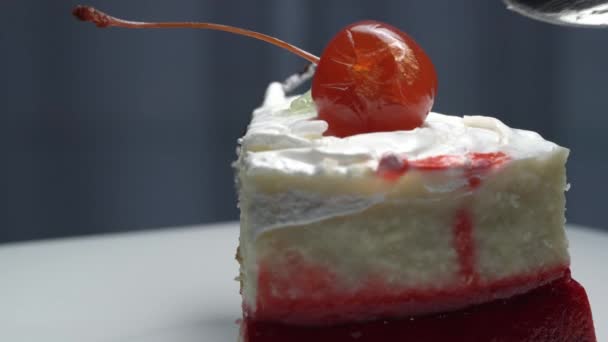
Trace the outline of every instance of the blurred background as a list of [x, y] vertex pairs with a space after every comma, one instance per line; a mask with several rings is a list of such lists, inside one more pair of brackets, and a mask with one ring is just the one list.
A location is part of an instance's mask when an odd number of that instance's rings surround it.
[[[266, 85], [300, 70], [306, 63], [294, 55], [258, 41], [219, 32], [184, 30], [149, 30], [99, 29], [72, 19], [70, 11], [77, 1], [3, 0], [0, 5], [0, 242], [178, 226], [238, 219], [231, 164], [235, 157], [236, 140], [245, 130], [251, 110], [261, 102]], [[526, 19], [506, 10], [500, 0], [330, 1], [280, 0], [234, 1], [195, 0], [99, 1], [87, 2], [117, 16], [137, 20], [199, 20], [235, 25], [276, 36], [319, 55], [325, 44], [340, 28], [359, 19], [374, 19], [391, 23], [412, 35], [434, 60], [441, 86], [434, 110], [454, 114], [484, 114], [496, 116], [511, 126], [539, 131], [544, 137], [573, 149], [568, 169], [572, 189], [568, 192], [568, 221], [606, 230], [604, 193], [608, 192], [606, 146], [606, 131], [608, 127], [608, 31], [556, 27]]]

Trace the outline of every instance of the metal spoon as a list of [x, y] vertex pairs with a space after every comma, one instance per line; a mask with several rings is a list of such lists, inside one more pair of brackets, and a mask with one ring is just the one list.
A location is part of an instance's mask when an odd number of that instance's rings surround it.
[[503, 0], [509, 9], [529, 17], [554, 24], [571, 26], [588, 27], [604, 27], [608, 28], [608, 0]]

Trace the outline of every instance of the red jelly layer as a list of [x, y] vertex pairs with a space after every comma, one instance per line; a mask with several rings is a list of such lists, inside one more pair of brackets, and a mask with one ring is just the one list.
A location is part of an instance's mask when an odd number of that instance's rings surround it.
[[353, 341], [362, 342], [395, 341], [399, 342], [412, 341], [416, 342], [451, 341], [458, 342], [483, 341], [505, 342], [596, 342], [590, 308], [584, 288], [568, 275], [523, 295], [516, 296], [506, 300], [499, 300], [453, 312], [394, 320], [387, 320], [347, 324], [337, 326], [315, 327], [296, 326], [245, 319], [241, 327], [245, 342], [330, 342]]

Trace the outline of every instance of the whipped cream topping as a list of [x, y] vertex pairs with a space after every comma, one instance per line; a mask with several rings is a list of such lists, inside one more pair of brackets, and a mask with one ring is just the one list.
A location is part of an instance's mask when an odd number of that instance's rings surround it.
[[251, 206], [249, 220], [254, 234], [259, 232], [287, 226], [296, 226], [308, 224], [339, 216], [357, 213], [385, 200], [384, 194], [380, 193], [368, 196], [338, 195], [330, 197], [322, 197], [314, 193], [295, 190], [271, 195], [260, 193], [252, 194], [251, 199]]
[[469, 116], [459, 117], [430, 112], [422, 127], [409, 131], [378, 132], [362, 134], [341, 138], [322, 135], [327, 129], [327, 122], [316, 119], [317, 114], [313, 102], [305, 96], [297, 97], [287, 97], [279, 83], [271, 83], [268, 87], [263, 105], [254, 111], [252, 121], [245, 136], [241, 140], [241, 156], [245, 162], [246, 172], [278, 172], [294, 174], [311, 175], [329, 173], [360, 175], [376, 170], [380, 159], [388, 153], [396, 154], [413, 160], [442, 155], [463, 155], [470, 152], [487, 153], [500, 151], [508, 155], [511, 159], [520, 159], [544, 156], [565, 148], [545, 140], [535, 132], [510, 128], [497, 119], [484, 116]]
[[[273, 83], [268, 87], [263, 105], [254, 111], [252, 120], [244, 137], [240, 139], [239, 159], [236, 164], [240, 172], [250, 176], [279, 174], [306, 177], [321, 175], [332, 175], [354, 179], [374, 176], [381, 158], [389, 154], [394, 154], [412, 161], [440, 155], [464, 156], [468, 153], [481, 153], [502, 152], [512, 160], [528, 158], [550, 158], [556, 153], [567, 153], [567, 149], [545, 140], [535, 132], [510, 128], [495, 118], [482, 116], [469, 116], [459, 117], [433, 113], [429, 114], [423, 126], [413, 130], [369, 133], [340, 138], [322, 135], [328, 128], [327, 122], [318, 119], [314, 104], [308, 93], [301, 96], [287, 97], [280, 83]], [[386, 189], [367, 195], [352, 195], [340, 194], [329, 196], [303, 190], [287, 189], [284, 193], [265, 194], [256, 192], [248, 194], [250, 206], [249, 214], [250, 237], [254, 239], [265, 231], [302, 225], [335, 217], [351, 215], [387, 201]], [[421, 178], [423, 188], [432, 193], [444, 193], [463, 188], [468, 183], [461, 170], [453, 170], [440, 177], [434, 177], [427, 183]]]

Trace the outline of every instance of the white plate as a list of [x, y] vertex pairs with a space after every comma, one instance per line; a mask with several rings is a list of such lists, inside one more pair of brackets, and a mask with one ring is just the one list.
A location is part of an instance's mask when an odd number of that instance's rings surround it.
[[[150, 232], [67, 239], [0, 246], [0, 341], [90, 342], [94, 341], [113, 342], [134, 341], [209, 342], [236, 341], [239, 329], [235, 321], [240, 317], [240, 299], [238, 293], [238, 283], [234, 280], [238, 267], [234, 257], [238, 236], [237, 223], [224, 224]], [[606, 288], [608, 284], [608, 234], [579, 227], [568, 227], [571, 244], [573, 276], [585, 286], [590, 297], [599, 341], [608, 341], [608, 297]]]

